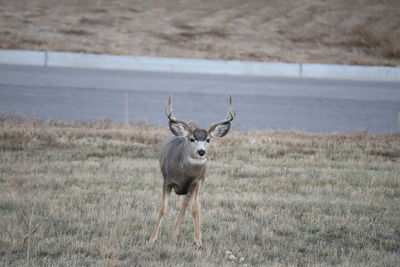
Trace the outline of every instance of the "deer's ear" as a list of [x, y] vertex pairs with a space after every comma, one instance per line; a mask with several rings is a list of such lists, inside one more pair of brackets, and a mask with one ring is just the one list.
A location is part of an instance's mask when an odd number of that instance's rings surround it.
[[189, 136], [191, 130], [190, 129], [187, 124], [179, 122], [174, 122], [170, 121], [169, 123], [169, 127], [172, 133], [177, 136]]
[[231, 125], [231, 123], [230, 122], [226, 122], [224, 123], [218, 124], [211, 126], [209, 130], [208, 131], [209, 135], [213, 138], [214, 137], [223, 137], [229, 132]]

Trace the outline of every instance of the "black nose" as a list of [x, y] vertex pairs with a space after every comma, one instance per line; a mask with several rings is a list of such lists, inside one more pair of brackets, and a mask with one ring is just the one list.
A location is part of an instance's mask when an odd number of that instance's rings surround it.
[[205, 150], [201, 149], [199, 151], [198, 149], [198, 153], [200, 156], [204, 156], [206, 152]]

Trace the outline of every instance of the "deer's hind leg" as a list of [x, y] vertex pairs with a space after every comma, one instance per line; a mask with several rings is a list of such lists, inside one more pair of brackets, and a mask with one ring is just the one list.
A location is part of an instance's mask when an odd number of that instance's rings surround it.
[[162, 220], [166, 213], [168, 205], [168, 201], [172, 188], [171, 186], [164, 185], [163, 190], [162, 203], [158, 218], [157, 223], [151, 235], [149, 242], [152, 243], [156, 240], [157, 240], [159, 230], [161, 223]]

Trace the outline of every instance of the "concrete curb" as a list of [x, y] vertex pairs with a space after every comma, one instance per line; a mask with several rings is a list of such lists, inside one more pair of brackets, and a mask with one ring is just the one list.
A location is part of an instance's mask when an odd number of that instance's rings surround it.
[[45, 64], [46, 58], [45, 60], [46, 54], [45, 52], [30, 51], [14, 50], [0, 50], [0, 64], [4, 64], [29, 65], [43, 66]]
[[236, 61], [209, 60], [195, 59], [164, 58], [148, 57], [117, 56], [113, 55], [78, 54], [72, 53], [48, 52], [48, 61], [47, 66], [68, 67], [97, 68], [131, 70], [149, 71], [172, 72], [197, 73], [218, 74], [224, 74], [235, 75], [278, 76], [293, 77], [298, 75], [298, 69], [297, 64], [275, 63], [246, 62]]
[[325, 64], [302, 64], [292, 63], [270, 62], [231, 61], [217, 60], [144, 57], [74, 53], [62, 52], [23, 51], [17, 50], [0, 50], [0, 64], [17, 64], [43, 66], [66, 67], [129, 70], [147, 71], [170, 72], [198, 73], [215, 74], [238, 75], [280, 77], [354, 80], [383, 81], [400, 81], [400, 67], [363, 66], [331, 65]]
[[400, 81], [400, 68], [396, 67], [367, 66], [360, 66], [338, 65], [312, 64], [302, 64], [301, 77], [305, 78], [328, 79], [358, 80], [373, 81]]

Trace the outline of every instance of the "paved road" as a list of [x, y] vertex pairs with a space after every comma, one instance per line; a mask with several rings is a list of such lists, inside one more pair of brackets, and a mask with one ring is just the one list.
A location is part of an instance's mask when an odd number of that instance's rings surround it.
[[156, 125], [167, 125], [164, 110], [168, 95], [173, 93], [175, 114], [178, 118], [195, 121], [204, 126], [224, 118], [226, 110], [226, 94], [233, 95], [233, 105], [238, 117], [234, 120], [234, 128], [242, 130], [261, 129], [303, 130], [313, 132], [353, 132], [367, 130], [373, 133], [389, 133], [399, 131], [400, 93], [400, 83], [388, 82], [367, 82], [256, 77], [167, 73], [59, 68], [0, 65], [0, 112], [4, 112], [29, 116], [33, 114], [46, 119], [74, 120], [79, 118], [87, 120], [110, 119], [116, 122], [123, 122], [125, 98], [128, 94], [129, 120], [132, 122], [144, 120]]

